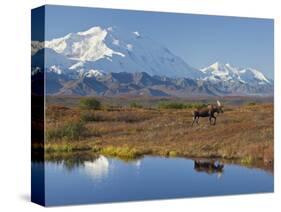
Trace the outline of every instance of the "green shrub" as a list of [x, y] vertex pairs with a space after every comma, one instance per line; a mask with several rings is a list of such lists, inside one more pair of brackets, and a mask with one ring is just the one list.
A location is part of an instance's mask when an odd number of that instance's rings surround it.
[[173, 102], [161, 102], [158, 104], [158, 108], [163, 109], [186, 109], [197, 108], [199, 109], [207, 106], [206, 104], [196, 103], [189, 103], [189, 104]]
[[86, 129], [83, 122], [79, 121], [81, 122], [71, 122], [61, 127], [56, 128], [51, 130], [48, 130], [46, 133], [47, 140], [55, 140], [59, 139], [74, 140], [79, 140], [80, 138], [85, 136]]
[[135, 102], [131, 102], [130, 105], [131, 108], [142, 108], [143, 106]]
[[102, 121], [102, 117], [95, 113], [90, 111], [87, 111], [82, 113], [80, 119], [82, 120], [80, 121], [89, 122], [98, 121]]
[[161, 102], [158, 104], [158, 108], [163, 109], [185, 109], [186, 107], [186, 105], [182, 103], [172, 102]]
[[258, 103], [254, 102], [250, 102], [246, 105], [250, 106], [254, 106]]
[[94, 109], [92, 110], [100, 109], [101, 105], [101, 103], [97, 100], [94, 98], [84, 98], [80, 100], [79, 105], [81, 109]]

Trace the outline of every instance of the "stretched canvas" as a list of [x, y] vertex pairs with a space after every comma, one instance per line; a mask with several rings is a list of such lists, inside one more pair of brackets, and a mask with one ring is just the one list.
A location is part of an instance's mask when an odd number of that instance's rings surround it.
[[32, 93], [32, 202], [47, 206], [148, 200], [257, 193], [265, 193], [274, 191], [274, 59], [274, 20], [267, 19], [218, 16], [93, 8], [47, 5], [32, 10], [31, 66]]

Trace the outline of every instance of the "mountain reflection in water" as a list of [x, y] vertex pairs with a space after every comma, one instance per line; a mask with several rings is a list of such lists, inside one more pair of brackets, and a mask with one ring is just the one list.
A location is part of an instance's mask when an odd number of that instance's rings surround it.
[[100, 157], [93, 161], [85, 161], [84, 164], [84, 169], [85, 173], [91, 177], [92, 178], [97, 180], [107, 176], [107, 175], [109, 171], [109, 162], [107, 158], [103, 156], [100, 156]]
[[[99, 157], [94, 160], [90, 161], [85, 161], [83, 164], [85, 173], [89, 176], [94, 180], [101, 180], [106, 177], [107, 177], [110, 168], [114, 169], [114, 161], [109, 162], [111, 161], [109, 159], [102, 155], [99, 156]], [[133, 160], [132, 161], [128, 161], [126, 162], [138, 168], [139, 168], [141, 164], [141, 160]]]

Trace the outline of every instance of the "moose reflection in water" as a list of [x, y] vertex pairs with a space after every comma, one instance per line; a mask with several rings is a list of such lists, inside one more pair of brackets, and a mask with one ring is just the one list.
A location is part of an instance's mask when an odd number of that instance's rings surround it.
[[224, 164], [216, 161], [214, 160], [209, 161], [205, 160], [194, 160], [194, 169], [198, 172], [205, 172], [209, 174], [213, 174], [217, 173], [219, 177], [223, 172]]

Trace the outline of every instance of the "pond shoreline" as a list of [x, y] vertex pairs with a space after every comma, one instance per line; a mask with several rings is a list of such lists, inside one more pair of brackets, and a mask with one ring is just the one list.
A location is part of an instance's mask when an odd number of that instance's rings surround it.
[[43, 151], [39, 152], [38, 149], [33, 150], [33, 157], [36, 162], [36, 159], [41, 160], [43, 157], [36, 157], [44, 153], [44, 161], [59, 161], [76, 160], [78, 159], [82, 161], [87, 160], [91, 160], [95, 159], [101, 155], [108, 157], [117, 158], [123, 161], [134, 161], [143, 158], [147, 156], [152, 157], [175, 158], [180, 158], [192, 160], [213, 161], [219, 161], [226, 164], [234, 164], [250, 168], [257, 168], [268, 171], [273, 173], [274, 162], [266, 163], [261, 159], [251, 160], [246, 160], [239, 158], [226, 158], [215, 156], [213, 157], [195, 156], [182, 155], [178, 154], [177, 155], [173, 154], [159, 154], [151, 152], [149, 153], [145, 153], [141, 154], [136, 151], [135, 155], [131, 154], [127, 155], [119, 153], [121, 152], [119, 151], [110, 152], [104, 149], [99, 148], [95, 148], [94, 150], [89, 149], [87, 150], [61, 151]]

